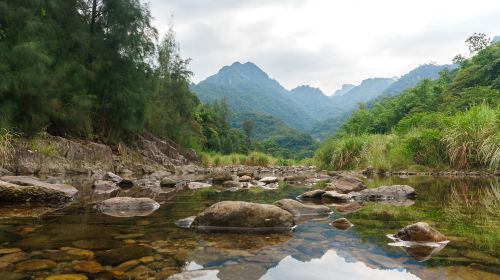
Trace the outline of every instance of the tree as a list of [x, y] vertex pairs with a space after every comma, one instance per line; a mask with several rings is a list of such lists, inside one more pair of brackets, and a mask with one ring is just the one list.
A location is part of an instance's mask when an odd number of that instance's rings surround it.
[[255, 126], [255, 122], [251, 120], [246, 120], [242, 122], [241, 126], [246, 136], [249, 147], [251, 144], [251, 139], [253, 131]]
[[452, 60], [453, 63], [456, 64], [460, 64], [465, 61], [466, 58], [461, 54], [457, 54]]
[[468, 38], [467, 38], [465, 42], [469, 45], [469, 50], [471, 54], [477, 53], [481, 50], [482, 50], [488, 46], [490, 42], [490, 38], [487, 38], [485, 34], [483, 33], [475, 33]]

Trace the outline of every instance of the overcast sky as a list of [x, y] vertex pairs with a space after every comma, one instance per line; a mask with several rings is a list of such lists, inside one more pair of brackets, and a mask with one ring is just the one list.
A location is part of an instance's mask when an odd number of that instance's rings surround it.
[[321, 88], [328, 96], [345, 83], [359, 84], [364, 78], [399, 76], [424, 63], [435, 62], [439, 64], [449, 63], [455, 54], [468, 52], [464, 40], [474, 32], [484, 32], [490, 37], [500, 34], [500, 0], [488, 0], [461, 1], [453, 0], [421, 0], [417, 1], [385, 0], [346, 0], [342, 1], [322, 0], [149, 0], [155, 24], [161, 35], [167, 30], [171, 15], [183, 57], [192, 58], [191, 69], [194, 73], [193, 81], [198, 82], [215, 73], [223, 66], [238, 61], [243, 62], [252, 61], [288, 89], [301, 85], [309, 85]]

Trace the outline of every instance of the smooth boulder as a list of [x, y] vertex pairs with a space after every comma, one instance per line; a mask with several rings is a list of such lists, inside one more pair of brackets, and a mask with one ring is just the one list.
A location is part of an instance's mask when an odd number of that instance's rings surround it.
[[269, 177], [264, 177], [261, 179], [259, 181], [266, 184], [276, 183], [280, 180], [276, 177], [268, 176]]
[[395, 236], [397, 238], [404, 241], [423, 242], [440, 242], [447, 241], [446, 237], [441, 233], [424, 222], [418, 222], [408, 226], [400, 230]]
[[274, 205], [261, 204], [239, 201], [222, 201], [211, 206], [196, 216], [191, 227], [201, 231], [243, 232], [287, 232], [291, 230], [294, 225], [294, 220], [292, 214]]
[[98, 204], [98, 209], [103, 213], [110, 216], [119, 217], [124, 217], [145, 216], [149, 215], [160, 207], [159, 203], [149, 198], [143, 198], [121, 197], [116, 197], [105, 200]]
[[319, 206], [305, 205], [295, 200], [291, 199], [281, 199], [281, 200], [274, 202], [273, 205], [280, 207], [280, 208], [289, 212], [294, 216], [324, 216], [328, 215], [332, 213], [332, 211], [329, 207], [320, 205]]
[[79, 191], [72, 186], [64, 184], [53, 184], [41, 181], [36, 178], [27, 176], [4, 176], [0, 178], [0, 201], [5, 202], [47, 202], [54, 203], [71, 201]]

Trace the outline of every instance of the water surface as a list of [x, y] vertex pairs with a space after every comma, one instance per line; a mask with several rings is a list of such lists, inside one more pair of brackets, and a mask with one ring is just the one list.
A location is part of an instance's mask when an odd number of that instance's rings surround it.
[[[298, 225], [293, 233], [260, 235], [242, 234], [201, 234], [176, 227], [173, 223], [178, 219], [194, 215], [216, 202], [224, 200], [242, 200], [263, 203], [271, 203], [282, 198], [294, 198], [308, 189], [304, 187], [290, 187], [273, 191], [265, 191], [258, 188], [233, 192], [219, 192], [209, 189], [181, 192], [173, 199], [162, 204], [159, 210], [147, 217], [119, 218], [105, 216], [86, 203], [95, 199], [88, 190], [88, 182], [81, 180], [71, 181], [86, 192], [69, 207], [48, 213], [38, 218], [8, 218], [0, 220], [0, 242], [4, 248], [21, 248], [32, 259], [51, 259], [58, 263], [56, 267], [35, 271], [26, 270], [22, 274], [41, 277], [59, 273], [75, 273], [74, 265], [82, 261], [61, 256], [61, 247], [73, 247], [87, 249], [96, 253], [108, 249], [140, 244], [153, 248], [150, 260], [131, 266], [122, 277], [140, 279], [165, 279], [182, 271], [186, 277], [196, 279], [371, 279], [500, 279], [500, 239], [500, 197], [499, 182], [497, 178], [453, 179], [448, 178], [414, 177], [407, 178], [391, 177], [367, 179], [369, 187], [394, 184], [407, 184], [416, 188], [417, 198], [414, 204], [409, 206], [397, 206], [381, 203], [369, 203], [357, 212], [345, 214], [336, 212], [328, 219], [307, 221]], [[385, 235], [397, 232], [400, 228], [418, 221], [426, 221], [450, 238], [450, 243], [441, 250], [426, 257], [424, 252], [413, 252], [389, 245], [391, 241]], [[333, 228], [329, 222], [340, 217], [347, 217], [355, 226], [346, 231]], [[89, 279], [110, 278], [109, 274], [87, 274]], [[0, 279], [16, 268], [11, 266], [3, 268]], [[113, 267], [104, 266], [108, 271]]]

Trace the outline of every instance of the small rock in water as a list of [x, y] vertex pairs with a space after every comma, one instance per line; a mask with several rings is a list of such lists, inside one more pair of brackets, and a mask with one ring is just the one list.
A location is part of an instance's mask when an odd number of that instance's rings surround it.
[[104, 270], [101, 264], [97, 262], [93, 261], [82, 261], [77, 263], [73, 266], [73, 270], [77, 272], [81, 272], [85, 273], [96, 274]]
[[357, 178], [350, 176], [338, 176], [332, 180], [328, 188], [330, 190], [336, 191], [340, 193], [346, 194], [352, 192], [361, 191], [365, 189], [367, 189], [367, 187], [363, 182], [363, 181]]
[[109, 180], [115, 183], [117, 183], [123, 180], [121, 177], [111, 172], [107, 172], [104, 177], [105, 180]]
[[57, 265], [57, 263], [51, 260], [45, 259], [32, 259], [34, 260], [29, 260], [22, 262], [16, 264], [16, 272], [33, 271], [46, 270], [55, 268]]
[[179, 227], [184, 228], [190, 228], [190, 227], [192, 223], [196, 217], [197, 216], [192, 216], [190, 217], [189, 217], [182, 219], [176, 221], [175, 224], [176, 225]]
[[350, 221], [345, 218], [340, 218], [333, 221], [332, 221], [331, 225], [337, 229], [342, 230], [346, 230], [353, 226], [353, 225]]
[[0, 255], [9, 254], [20, 252], [21, 252], [21, 249], [19, 248], [0, 248]]
[[103, 213], [110, 216], [119, 217], [147, 216], [155, 211], [160, 207], [159, 203], [149, 198], [142, 198], [120, 197], [117, 197], [105, 200], [98, 204], [98, 209]]
[[401, 240], [405, 241], [424, 242], [441, 242], [447, 240], [445, 236], [441, 233], [424, 222], [419, 222], [408, 226], [400, 230], [395, 236]]

